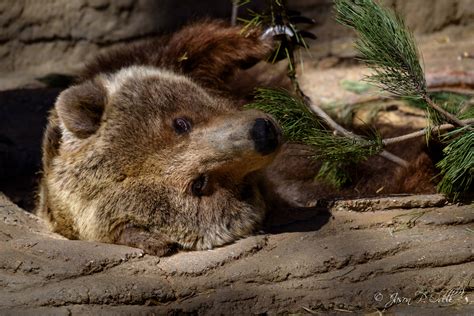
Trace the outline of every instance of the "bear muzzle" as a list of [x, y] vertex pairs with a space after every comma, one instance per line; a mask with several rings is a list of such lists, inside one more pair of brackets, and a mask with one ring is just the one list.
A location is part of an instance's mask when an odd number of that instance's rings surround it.
[[271, 163], [282, 144], [282, 134], [281, 129], [272, 117], [262, 112], [254, 110], [248, 110], [240, 112], [234, 113], [216, 118], [211, 123], [200, 128], [196, 128], [190, 134], [186, 151], [190, 154], [186, 157], [191, 157], [187, 166], [193, 165], [198, 173], [207, 173], [211, 170], [223, 170], [235, 172], [242, 176], [248, 173], [262, 168]]
[[279, 127], [272, 120], [268, 118], [257, 118], [250, 131], [250, 135], [255, 145], [255, 150], [259, 153], [263, 155], [267, 155], [275, 152], [278, 148], [281, 142], [281, 131]]

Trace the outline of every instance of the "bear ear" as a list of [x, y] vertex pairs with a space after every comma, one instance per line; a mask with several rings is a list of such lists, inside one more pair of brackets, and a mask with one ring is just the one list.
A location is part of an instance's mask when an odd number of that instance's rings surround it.
[[100, 125], [106, 102], [107, 94], [105, 88], [98, 82], [89, 81], [72, 87], [61, 93], [56, 102], [55, 107], [59, 118], [65, 127], [77, 137], [82, 139], [88, 137], [96, 132]]

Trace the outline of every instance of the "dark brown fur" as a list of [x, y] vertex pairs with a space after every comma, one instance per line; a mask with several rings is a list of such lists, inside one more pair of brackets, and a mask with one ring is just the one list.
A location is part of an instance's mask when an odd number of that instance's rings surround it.
[[124, 67], [135, 65], [153, 66], [170, 70], [188, 76], [213, 92], [220, 94], [233, 91], [233, 85], [229, 85], [229, 81], [237, 70], [247, 68], [266, 58], [271, 50], [273, 45], [260, 41], [259, 37], [261, 33], [258, 29], [250, 29], [245, 32], [239, 27], [229, 27], [225, 22], [211, 21], [205, 21], [190, 25], [175, 33], [142, 43], [124, 46], [99, 57], [85, 67], [81, 76], [82, 80], [92, 79], [97, 73], [112, 73]]

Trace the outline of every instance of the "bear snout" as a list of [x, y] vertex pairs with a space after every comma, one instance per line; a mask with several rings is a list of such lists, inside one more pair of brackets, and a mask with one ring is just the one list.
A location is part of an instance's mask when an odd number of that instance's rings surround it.
[[276, 126], [276, 124], [269, 119], [263, 118], [257, 118], [254, 123], [250, 131], [250, 135], [255, 145], [255, 150], [259, 153], [263, 155], [267, 155], [273, 153], [279, 147], [281, 140], [281, 135], [280, 128]]

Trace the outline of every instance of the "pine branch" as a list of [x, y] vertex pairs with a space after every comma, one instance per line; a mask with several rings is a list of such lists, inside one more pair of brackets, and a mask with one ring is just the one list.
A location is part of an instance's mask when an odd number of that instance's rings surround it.
[[[329, 115], [316, 104], [311, 102], [307, 107], [304, 101], [299, 100], [293, 97], [287, 92], [283, 90], [263, 89], [258, 89], [256, 94], [255, 101], [247, 106], [251, 108], [255, 108], [271, 114], [279, 121], [288, 140], [307, 144], [317, 149], [317, 158], [334, 161], [359, 162], [377, 154], [403, 167], [407, 167], [408, 163], [404, 160], [382, 149], [381, 138], [376, 135], [371, 139], [366, 139], [347, 130], [334, 121]], [[330, 130], [325, 129], [323, 123], [324, 123], [332, 129]], [[305, 98], [310, 101], [308, 97]]]
[[458, 118], [442, 108], [432, 101], [432, 100], [427, 93], [424, 97], [424, 99], [429, 106], [435, 110], [440, 113], [446, 118], [453, 123], [458, 126], [466, 127], [467, 125], [462, 121], [458, 119]]
[[426, 82], [422, 68], [419, 61], [419, 54], [411, 32], [405, 26], [403, 20], [392, 11], [382, 7], [372, 0], [335, 0], [336, 20], [340, 23], [355, 30], [358, 34], [359, 38], [356, 43], [356, 48], [361, 54], [361, 59], [376, 72], [367, 79], [384, 89], [398, 96], [406, 96], [418, 98], [426, 93]]
[[444, 150], [445, 156], [436, 166], [441, 170], [442, 178], [438, 185], [438, 191], [451, 196], [456, 199], [462, 194], [469, 191], [472, 185], [474, 174], [474, 151], [472, 150], [474, 147], [474, 132], [471, 131], [464, 133], [467, 128], [463, 128], [457, 129], [445, 135], [446, 140], [456, 136], [457, 138], [451, 141]]
[[[353, 139], [361, 139], [361, 137], [347, 130], [330, 117], [320, 106], [313, 102], [311, 100], [297, 85], [296, 88], [298, 93], [302, 98], [311, 111], [321, 119], [333, 130], [335, 135], [339, 133], [346, 137]], [[407, 161], [393, 154], [386, 150], [383, 150], [378, 154], [382, 157], [402, 167], [407, 168], [409, 165]]]
[[[360, 139], [361, 137], [347, 130], [340, 125], [331, 118], [325, 111], [321, 109], [321, 107], [314, 103], [310, 103], [309, 108], [327, 124], [337, 133], [338, 132], [347, 137], [355, 139]], [[407, 161], [393, 154], [386, 150], [382, 150], [379, 155], [388, 160], [402, 167], [407, 168], [409, 165]]]
[[[384, 145], [389, 145], [401, 142], [429, 134], [435, 132], [440, 132], [454, 129], [457, 126], [450, 124], [441, 124], [443, 125], [433, 126], [435, 127], [430, 127], [411, 133], [396, 137], [381, 140]], [[467, 120], [462, 120], [462, 123], [465, 124], [470, 125], [474, 124], [474, 119], [465, 119]]]
[[[281, 30], [275, 34], [284, 36], [274, 57], [284, 52], [289, 62], [288, 75], [293, 84], [294, 90], [301, 100], [294, 98], [282, 90], [260, 89], [257, 93], [255, 101], [247, 107], [256, 108], [271, 114], [279, 121], [288, 140], [302, 143], [312, 146], [314, 151], [313, 157], [323, 160], [318, 176], [339, 187], [351, 180], [347, 168], [376, 154], [404, 167], [409, 166], [406, 161], [384, 150], [384, 146], [432, 133], [455, 129], [443, 136], [451, 141], [445, 150], [445, 157], [438, 165], [444, 178], [438, 187], [441, 192], [458, 194], [471, 185], [474, 166], [474, 155], [472, 151], [474, 136], [471, 125], [474, 118], [474, 110], [463, 102], [446, 102], [440, 106], [433, 100], [434, 95], [428, 93], [426, 80], [419, 59], [419, 55], [413, 36], [405, 26], [403, 20], [394, 13], [380, 6], [373, 0], [336, 0], [335, 6], [338, 13], [337, 19], [343, 24], [355, 29], [359, 36], [356, 45], [362, 56], [362, 60], [375, 72], [367, 79], [392, 94], [411, 100], [412, 104], [424, 108], [431, 122], [439, 125], [395, 138], [383, 139], [375, 133], [372, 137], [366, 138], [348, 131], [336, 122], [317, 104], [311, 101], [300, 88], [297, 78], [293, 51], [295, 46], [290, 39], [299, 33], [290, 22], [281, 1], [270, 0], [272, 31]], [[255, 15], [253, 19], [247, 22], [247, 26], [261, 25], [270, 16]], [[279, 13], [275, 14], [274, 5], [278, 7]], [[284, 28], [278, 28], [282, 21]], [[454, 124], [441, 124], [446, 121]], [[280, 24], [276, 23], [277, 15]]]
[[366, 79], [383, 89], [397, 96], [424, 100], [428, 106], [442, 115], [447, 121], [459, 126], [467, 126], [455, 116], [436, 104], [430, 97], [427, 90], [427, 85], [424, 73], [420, 63], [420, 56], [413, 35], [405, 25], [404, 21], [393, 11], [383, 7], [373, 0], [335, 0], [335, 9], [337, 13], [336, 20], [342, 24], [355, 30], [359, 37], [356, 43], [356, 49], [360, 52], [362, 61], [366, 63], [369, 68], [373, 69], [375, 73]]

